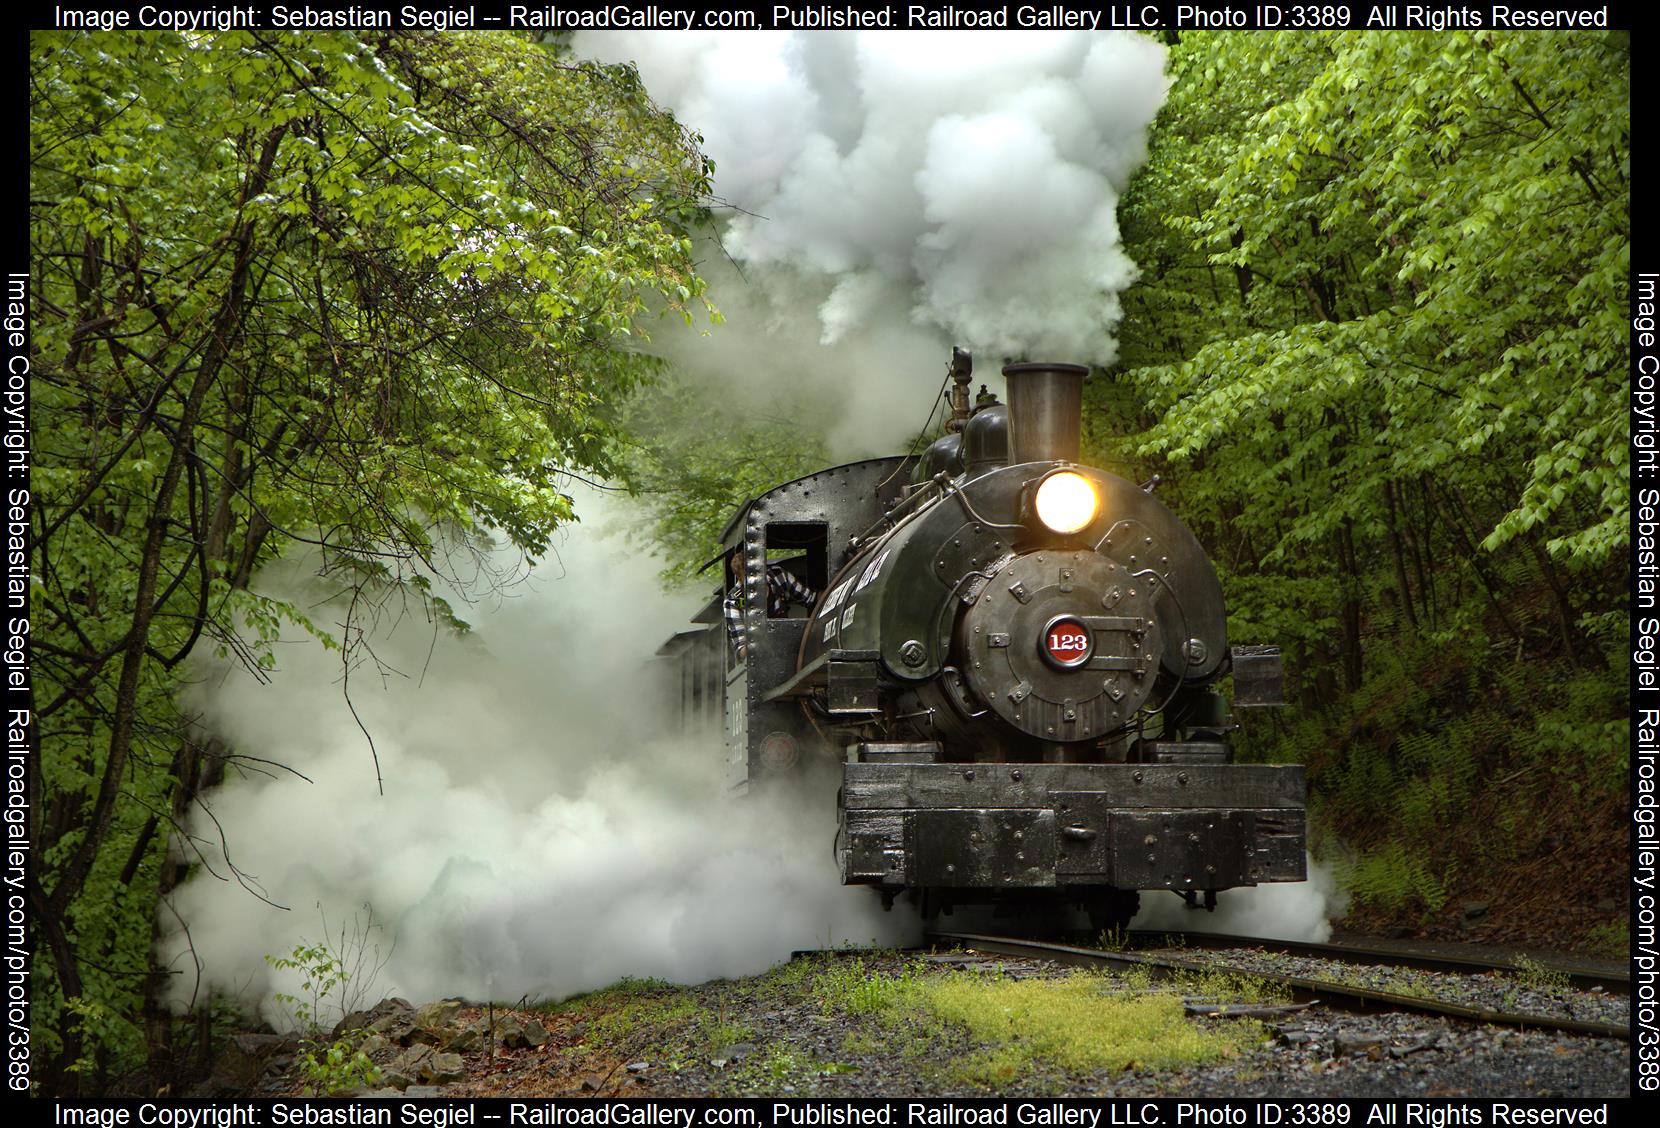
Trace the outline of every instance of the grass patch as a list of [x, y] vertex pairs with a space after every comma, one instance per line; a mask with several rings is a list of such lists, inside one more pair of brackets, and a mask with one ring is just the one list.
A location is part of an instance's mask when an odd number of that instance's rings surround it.
[[821, 1059], [811, 1054], [779, 1043], [768, 1048], [765, 1053], [730, 1070], [724, 1080], [716, 1084], [711, 1095], [760, 1096], [798, 1089], [811, 1089], [818, 1079], [842, 1074], [859, 1073], [858, 1067], [841, 1061]]
[[597, 1016], [591, 1020], [591, 1031], [600, 1038], [613, 1041], [626, 1039], [641, 1031], [657, 1027], [682, 1025], [699, 1013], [699, 1009], [694, 1002], [682, 996], [670, 996], [659, 998], [648, 998], [631, 1001]]
[[617, 984], [543, 1009], [576, 1015], [588, 1022], [584, 1040], [569, 1051], [574, 1054], [601, 1054], [624, 1058], [645, 1057], [675, 1071], [691, 1060], [700, 1060], [723, 1054], [728, 1047], [754, 1038], [754, 1031], [742, 1023], [729, 1020], [724, 1004], [714, 1009], [702, 1004], [689, 989], [652, 980], [624, 980]]
[[812, 983], [812, 992], [818, 998], [823, 1013], [845, 1013], [855, 1015], [871, 1015], [889, 1011], [901, 1005], [915, 1002], [924, 983], [924, 972], [916, 962], [908, 964], [895, 976], [868, 967], [863, 957], [837, 959], [824, 966]]
[[1525, 955], [1520, 955], [1515, 958], [1513, 977], [1522, 986], [1531, 990], [1552, 994], [1567, 993], [1571, 988], [1571, 980], [1565, 972], [1543, 965]]
[[1611, 921], [1598, 924], [1587, 930], [1583, 943], [1588, 952], [1601, 955], [1628, 956], [1630, 949], [1629, 925], [1623, 921]]
[[1205, 1028], [1187, 1019], [1179, 995], [1111, 991], [1099, 977], [1076, 975], [1064, 979], [990, 980], [958, 976], [927, 983], [921, 991], [921, 1004], [936, 1017], [964, 1026], [976, 1040], [991, 1045], [964, 1058], [956, 1068], [956, 1080], [991, 1087], [1027, 1076], [1040, 1062], [1050, 1062], [1071, 1071], [1123, 1071], [1139, 1068], [1166, 1068], [1215, 1060], [1237, 1054], [1261, 1039], [1260, 1023], [1234, 1020]]
[[800, 1082], [816, 1071], [817, 1062], [811, 1056], [786, 1045], [775, 1044], [734, 1077], [735, 1086], [746, 1089], [752, 1088], [775, 1089], [782, 1084]]
[[1291, 995], [1288, 987], [1247, 974], [1206, 970], [1180, 973], [1164, 982], [1186, 997], [1233, 1001], [1244, 1004], [1279, 1003], [1290, 1002]]
[[1389, 976], [1379, 989], [1402, 997], [1427, 999], [1433, 997], [1431, 990], [1421, 980], [1408, 973], [1404, 972]]
[[756, 1005], [792, 1003], [807, 993], [826, 961], [824, 957], [802, 956], [783, 962], [752, 978], [731, 981], [731, 994], [733, 999]]
[[886, 1052], [888, 1048], [886, 1039], [877, 1034], [864, 1031], [855, 1031], [843, 1035], [840, 1042], [841, 1051], [849, 1056], [875, 1055]]
[[554, 1002], [540, 1003], [530, 1009], [552, 1014], [606, 1009], [625, 1004], [633, 1000], [674, 993], [680, 990], [677, 986], [662, 980], [646, 978], [625, 978], [609, 986]]

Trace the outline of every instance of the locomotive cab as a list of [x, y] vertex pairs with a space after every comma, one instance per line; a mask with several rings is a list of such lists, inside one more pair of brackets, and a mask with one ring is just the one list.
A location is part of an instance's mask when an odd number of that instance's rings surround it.
[[813, 608], [791, 603], [779, 609], [769, 597], [769, 569], [786, 572], [809, 591], [821, 596], [831, 577], [852, 556], [848, 544], [901, 498], [903, 460], [895, 456], [839, 466], [778, 486], [741, 507], [723, 531], [723, 555], [728, 559], [726, 589], [716, 597], [724, 609], [725, 699], [724, 728], [728, 784], [734, 791], [790, 783], [834, 760], [825, 730], [798, 701], [779, 698], [775, 690], [795, 675]]

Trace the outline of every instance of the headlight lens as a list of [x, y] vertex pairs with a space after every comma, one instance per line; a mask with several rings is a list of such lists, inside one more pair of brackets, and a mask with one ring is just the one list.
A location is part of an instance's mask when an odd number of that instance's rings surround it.
[[1097, 513], [1098, 501], [1094, 488], [1086, 478], [1074, 472], [1060, 471], [1044, 479], [1036, 490], [1034, 502], [1038, 517], [1046, 527], [1056, 533], [1067, 534], [1078, 532], [1093, 521]]

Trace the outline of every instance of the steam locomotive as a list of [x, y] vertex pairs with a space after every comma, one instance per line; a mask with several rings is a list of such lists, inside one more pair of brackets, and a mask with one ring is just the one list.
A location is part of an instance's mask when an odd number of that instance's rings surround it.
[[[1305, 781], [1302, 767], [1233, 763], [1233, 713], [1216, 684], [1232, 673], [1234, 709], [1280, 704], [1283, 680], [1276, 646], [1228, 647], [1220, 583], [1199, 541], [1147, 487], [1078, 463], [1084, 366], [1048, 363], [1006, 365], [1007, 405], [984, 393], [970, 406], [972, 359], [959, 348], [952, 359], [948, 433], [917, 458], [880, 458], [834, 467], [778, 486], [739, 508], [722, 535], [725, 582], [693, 623], [658, 652], [677, 669], [684, 712], [721, 724], [731, 785], [741, 788], [836, 786], [840, 880], [919, 900], [925, 917], [961, 904], [1062, 904], [1085, 910], [1096, 928], [1120, 928], [1136, 912], [1140, 890], [1168, 889], [1208, 908], [1225, 888], [1305, 879]], [[812, 595], [801, 607], [775, 597], [781, 588]]]

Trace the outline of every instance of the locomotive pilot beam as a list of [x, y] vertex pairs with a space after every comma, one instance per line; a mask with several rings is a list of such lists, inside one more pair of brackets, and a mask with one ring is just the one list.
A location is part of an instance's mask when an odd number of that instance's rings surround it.
[[1006, 764], [888, 763], [864, 761], [844, 765], [841, 867], [842, 883], [905, 888], [928, 887], [961, 901], [974, 901], [971, 890], [1059, 889], [1085, 896], [1093, 889], [1167, 889], [1184, 894], [1304, 878], [1304, 810], [1301, 772], [1268, 765], [1179, 764]]
[[[743, 789], [790, 783], [836, 791], [841, 881], [916, 896], [927, 913], [960, 904], [1052, 899], [1086, 909], [1105, 928], [1127, 923], [1141, 889], [1169, 889], [1211, 907], [1220, 889], [1305, 878], [1305, 783], [1301, 766], [1233, 764], [1231, 704], [1215, 688], [1232, 672], [1236, 707], [1279, 704], [1282, 678], [1276, 646], [1229, 647], [1221, 588], [1203, 547], [1149, 489], [1079, 461], [1084, 367], [1064, 364], [1008, 364], [1008, 406], [984, 394], [969, 407], [967, 353], [956, 351], [949, 432], [917, 459], [878, 459], [836, 467], [777, 487], [739, 509], [723, 535], [725, 626], [710, 624], [690, 654], [723, 654], [724, 715], [730, 781]], [[792, 606], [780, 593], [806, 591], [811, 600]]]

